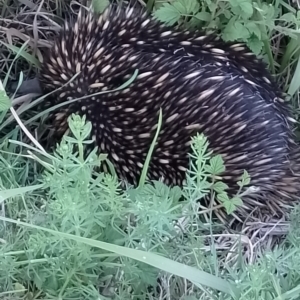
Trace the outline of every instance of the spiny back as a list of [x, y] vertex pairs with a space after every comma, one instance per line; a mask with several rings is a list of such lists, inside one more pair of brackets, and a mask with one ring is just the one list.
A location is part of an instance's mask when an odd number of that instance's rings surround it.
[[[106, 57], [109, 50], [115, 51], [119, 46], [125, 52], [121, 58], [122, 65], [125, 58], [136, 53], [168, 54], [176, 58], [192, 60], [200, 67], [210, 64], [217, 66], [227, 65], [233, 71], [236, 76], [243, 76], [248, 83], [256, 86], [262, 94], [269, 93], [265, 100], [271, 103], [276, 102], [279, 115], [285, 117], [288, 108], [280, 103], [284, 102], [281, 92], [270, 75], [264, 63], [260, 60], [242, 43], [224, 43], [217, 35], [211, 34], [207, 35], [199, 31], [190, 31], [177, 28], [170, 28], [149, 17], [148, 13], [138, 7], [130, 7], [126, 9], [118, 5], [110, 5], [98, 19], [91, 13], [85, 14], [82, 9], [74, 25], [66, 23], [60, 37], [61, 45], [57, 44], [55, 48], [56, 53], [61, 60], [60, 66], [62, 72], [67, 71], [62, 63], [67, 63], [67, 68], [71, 68], [73, 73], [81, 67], [76, 63], [91, 64], [91, 69], [97, 60], [98, 65], [105, 63], [98, 57]], [[134, 62], [134, 57], [126, 65], [131, 64], [132, 68], [138, 66], [138, 62]], [[89, 54], [93, 53], [94, 58]]]
[[[150, 179], [157, 179], [163, 177], [168, 184], [182, 184], [188, 164], [188, 153], [190, 145], [190, 136], [200, 131], [208, 136], [213, 152], [223, 154], [227, 170], [223, 175], [224, 181], [230, 185], [233, 192], [238, 188], [235, 183], [245, 168], [250, 174], [253, 184], [259, 187], [263, 193], [276, 193], [279, 187], [281, 194], [288, 197], [299, 188], [296, 184], [298, 177], [289, 173], [290, 163], [290, 149], [295, 145], [291, 125], [293, 120], [280, 92], [263, 64], [241, 43], [225, 43], [215, 36], [169, 28], [152, 19], [144, 12], [135, 8], [124, 9], [118, 6], [111, 6], [99, 18], [90, 13], [86, 15], [81, 12], [74, 26], [67, 24], [56, 41], [52, 50], [47, 55], [41, 71], [40, 78], [45, 91], [61, 88], [52, 99], [52, 104], [75, 98], [86, 97], [62, 108], [55, 115], [53, 125], [61, 135], [66, 129], [66, 121], [69, 114], [75, 112], [87, 115], [93, 126], [93, 138], [103, 153], [107, 151], [120, 176], [136, 184], [156, 130], [159, 108], [163, 113], [163, 124], [153, 156], [149, 171]], [[137, 68], [138, 76], [130, 86], [122, 90], [115, 90], [130, 78]], [[68, 83], [76, 73], [77, 77], [72, 82]], [[93, 95], [94, 93], [110, 91], [104, 94]]]

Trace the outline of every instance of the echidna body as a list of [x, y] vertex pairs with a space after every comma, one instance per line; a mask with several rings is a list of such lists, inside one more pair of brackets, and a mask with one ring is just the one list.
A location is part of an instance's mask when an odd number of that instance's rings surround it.
[[[85, 114], [92, 123], [92, 135], [101, 152], [108, 154], [120, 177], [137, 184], [145, 159], [157, 128], [159, 110], [162, 109], [163, 123], [151, 161], [148, 173], [150, 179], [163, 179], [168, 184], [182, 185], [188, 167], [191, 136], [201, 131], [208, 137], [211, 149], [217, 154], [222, 154], [227, 170], [221, 177], [230, 187], [233, 194], [239, 187], [235, 184], [246, 169], [251, 177], [251, 184], [260, 189], [256, 196], [271, 200], [270, 196], [281, 196], [280, 204], [293, 197], [299, 190], [299, 158], [292, 130], [293, 120], [280, 92], [265, 67], [246, 46], [240, 43], [225, 43], [214, 35], [205, 35], [197, 31], [191, 32], [165, 26], [136, 8], [125, 8], [110, 6], [99, 18], [90, 13], [85, 14], [81, 11], [75, 24], [66, 24], [50, 52], [46, 55], [40, 75], [40, 79], [43, 89], [48, 92], [60, 88], [52, 99], [52, 105], [72, 99], [85, 97], [55, 111], [53, 125], [57, 134], [63, 134], [67, 128], [67, 117], [72, 113]], [[138, 69], [138, 77], [126, 88], [121, 90], [117, 89], [135, 73]], [[245, 207], [250, 208], [257, 204], [266, 205], [252, 198], [245, 200]], [[93, 95], [103, 91], [110, 92]]]

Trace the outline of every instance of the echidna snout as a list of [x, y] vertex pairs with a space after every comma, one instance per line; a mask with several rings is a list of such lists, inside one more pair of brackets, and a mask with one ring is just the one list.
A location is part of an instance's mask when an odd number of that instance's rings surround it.
[[[291, 199], [299, 189], [299, 158], [292, 131], [292, 120], [289, 109], [282, 99], [282, 95], [265, 67], [246, 46], [240, 43], [226, 43], [214, 35], [205, 35], [200, 32], [179, 31], [160, 24], [141, 10], [111, 6], [99, 17], [81, 12], [75, 24], [67, 24], [55, 41], [53, 48], [46, 54], [40, 75], [40, 80], [45, 92], [61, 88], [51, 100], [52, 105], [71, 99], [89, 96], [53, 112], [53, 126], [58, 134], [63, 134], [67, 127], [67, 117], [72, 113], [85, 114], [92, 123], [92, 135], [100, 150], [108, 154], [119, 175], [133, 184], [137, 183], [149, 148], [155, 134], [160, 107], [163, 114], [163, 124], [152, 158], [148, 174], [150, 179], [158, 179], [163, 177], [167, 184], [181, 185], [188, 167], [191, 136], [201, 131], [208, 137], [211, 148], [215, 153], [222, 154], [226, 167], [223, 179], [231, 188], [232, 194], [238, 190], [236, 183], [246, 169], [251, 177], [251, 183], [260, 189], [263, 195], [278, 195], [284, 199]], [[139, 75], [130, 85], [122, 90], [117, 89], [133, 75], [136, 69]], [[250, 207], [256, 205], [249, 200], [246, 204]], [[93, 95], [104, 90], [108, 93]], [[295, 167], [294, 173], [290, 169], [291, 165]], [[77, 78], [69, 82], [76, 73]]]

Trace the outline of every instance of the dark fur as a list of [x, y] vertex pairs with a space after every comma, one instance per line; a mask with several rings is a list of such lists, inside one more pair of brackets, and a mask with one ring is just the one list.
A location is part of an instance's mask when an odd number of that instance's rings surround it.
[[[168, 184], [181, 184], [185, 177], [184, 169], [188, 168], [188, 156], [190, 136], [202, 131], [209, 139], [211, 149], [216, 153], [222, 154], [226, 165], [226, 171], [223, 175], [223, 179], [230, 187], [230, 192], [234, 193], [238, 188], [236, 184], [245, 168], [249, 173], [253, 183], [260, 191], [253, 197], [244, 197], [245, 208], [252, 208], [260, 203], [275, 206], [275, 198], [279, 205], [293, 198], [299, 190], [299, 152], [294, 140], [290, 109], [283, 100], [283, 96], [264, 65], [246, 46], [238, 43], [225, 43], [215, 35], [206, 35], [200, 32], [189, 32], [167, 27], [152, 19], [144, 12], [136, 7], [128, 18], [130, 8], [122, 9], [118, 6], [111, 6], [105, 18], [99, 21], [90, 14], [86, 17], [83, 13], [79, 18], [80, 27], [72, 24], [62, 31], [53, 48], [47, 55], [40, 74], [40, 80], [45, 92], [58, 88], [69, 81], [76, 73], [76, 65], [81, 72], [72, 85], [68, 84], [49, 100], [52, 105], [65, 101], [68, 97], [75, 98], [86, 96], [87, 98], [64, 107], [53, 115], [53, 127], [60, 138], [65, 131], [67, 117], [72, 113], [86, 114], [93, 125], [93, 133], [96, 143], [102, 151], [108, 154], [120, 176], [135, 185], [138, 181], [143, 164], [155, 133], [160, 107], [163, 113], [163, 125], [153, 156], [149, 171], [150, 179], [157, 179], [163, 177]], [[137, 68], [140, 75], [151, 72], [149, 76], [139, 77], [126, 90], [107, 93], [92, 97], [93, 93], [117, 88], [132, 76]], [[95, 54], [103, 46], [103, 52], [95, 58]], [[290, 170], [293, 165], [295, 173]], [[170, 30], [170, 34], [162, 34]]]

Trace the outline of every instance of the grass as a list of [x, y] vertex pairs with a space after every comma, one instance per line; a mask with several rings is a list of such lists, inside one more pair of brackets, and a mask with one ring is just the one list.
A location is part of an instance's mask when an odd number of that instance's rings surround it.
[[[194, 162], [187, 174], [188, 184], [182, 189], [176, 187], [170, 188], [159, 181], [149, 184], [146, 180], [146, 167], [137, 188], [128, 187], [124, 190], [115, 176], [96, 172], [95, 168], [107, 158], [95, 150], [88, 154], [84, 152], [85, 144], [90, 143], [89, 136], [92, 125], [83, 118], [72, 116], [69, 120], [71, 135], [64, 137], [54, 153], [48, 152], [40, 145], [34, 129], [43, 112], [35, 113], [32, 102], [44, 100], [30, 95], [19, 97], [6, 93], [12, 80], [20, 81], [36, 74], [42, 47], [49, 47], [48, 38], [57, 33], [62, 20], [73, 14], [70, 2], [49, 0], [22, 3], [8, 0], [0, 3], [0, 27], [2, 59], [0, 63], [0, 129], [0, 299], [166, 299], [192, 300], [197, 299], [300, 299], [300, 289], [300, 205], [290, 212], [286, 220], [247, 222], [240, 228], [230, 230], [212, 218], [211, 207], [199, 207], [197, 200], [212, 192], [223, 195], [223, 204], [229, 214], [241, 204], [239, 196], [232, 199], [224, 198], [224, 185], [211, 179], [225, 168], [222, 159], [207, 152], [208, 140], [201, 134], [193, 139], [191, 156]], [[298, 89], [299, 85], [299, 13], [285, 1], [213, 1], [177, 0], [170, 2], [157, 0], [144, 3], [162, 22], [196, 28], [217, 29], [225, 40], [238, 39], [246, 42], [253, 51], [264, 58], [273, 74], [278, 78], [293, 107], [295, 118], [299, 119]], [[245, 185], [251, 180], [246, 172], [240, 182]], [[101, 11], [104, 1], [95, 1], [94, 5]]]

